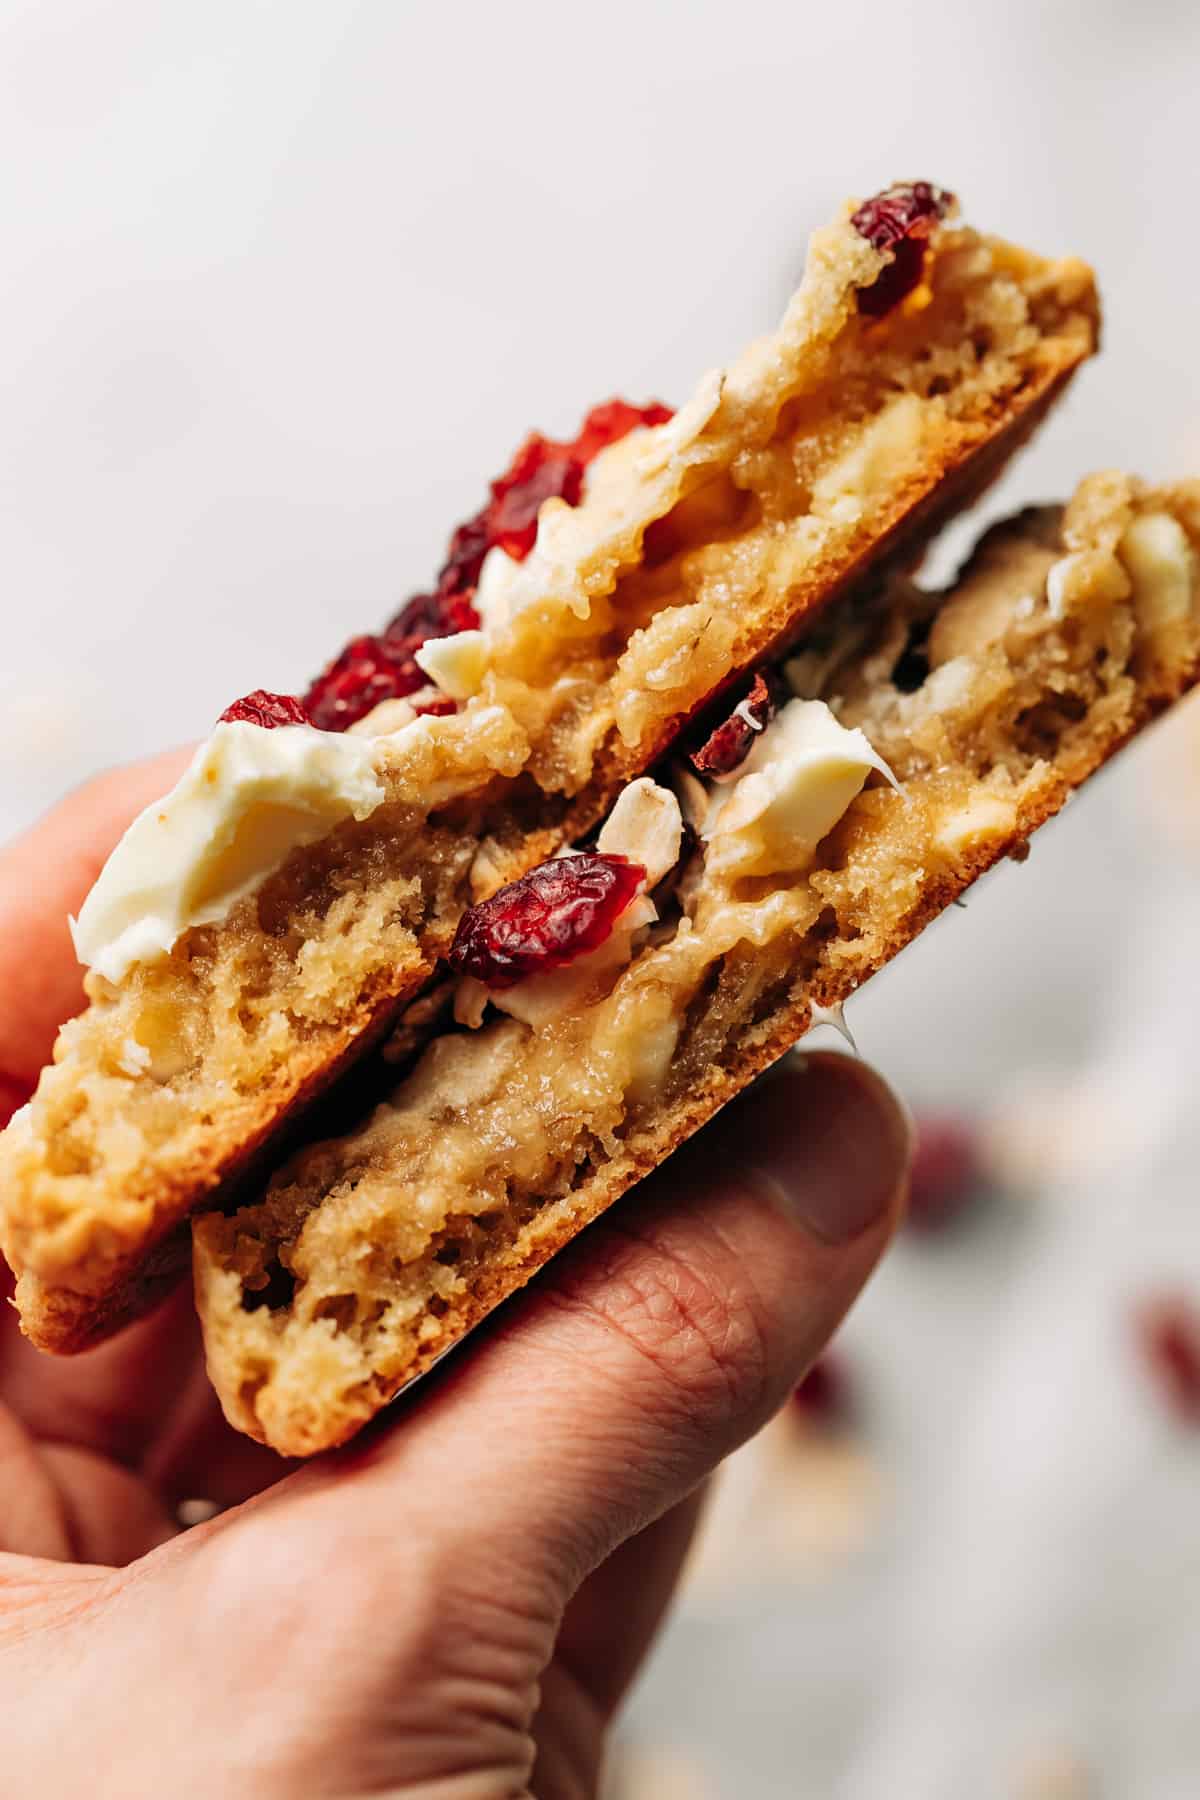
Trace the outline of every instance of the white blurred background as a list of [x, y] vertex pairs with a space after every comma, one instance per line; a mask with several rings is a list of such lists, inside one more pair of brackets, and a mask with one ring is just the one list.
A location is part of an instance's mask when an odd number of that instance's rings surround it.
[[[1193, 0], [945, 6], [854, 0], [819, 9], [755, 0], [611, 0], [602, 8], [250, 0], [167, 6], [145, 0], [0, 3], [0, 149], [6, 276], [0, 301], [0, 832], [15, 832], [89, 770], [200, 734], [237, 692], [300, 687], [353, 630], [370, 629], [431, 576], [447, 538], [529, 426], [569, 434], [589, 404], [612, 393], [679, 401], [697, 375], [774, 321], [801, 267], [805, 235], [845, 196], [918, 175], [953, 186], [975, 223], [1097, 264], [1107, 307], [1107, 348], [988, 505], [988, 514], [1067, 491], [1085, 470], [1116, 462], [1157, 478], [1200, 472], [1196, 313], [1200, 282], [1200, 13]], [[956, 1109], [979, 1126], [1006, 1191], [941, 1239], [903, 1242], [843, 1335], [858, 1402], [858, 1437], [822, 1449], [775, 1434], [732, 1470], [700, 1569], [627, 1718], [618, 1790], [639, 1800], [947, 1800], [1097, 1795], [1172, 1800], [1200, 1792], [1200, 1439], [1174, 1420], [1134, 1355], [1130, 1305], [1163, 1281], [1200, 1297], [1196, 1108], [1200, 723], [1182, 716], [1132, 752], [1039, 841], [1027, 868], [1002, 872], [859, 999], [850, 1018], [860, 1044], [920, 1106]]]

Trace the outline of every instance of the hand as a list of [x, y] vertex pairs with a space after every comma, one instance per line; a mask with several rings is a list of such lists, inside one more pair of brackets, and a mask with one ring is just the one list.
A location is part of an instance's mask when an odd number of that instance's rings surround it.
[[[589, 1232], [467, 1347], [346, 1450], [295, 1470], [225, 1427], [206, 1381], [190, 1296], [182, 1294], [108, 1346], [67, 1362], [38, 1357], [7, 1320], [0, 1330], [0, 1687], [4, 1696], [6, 1793], [202, 1797], [419, 1795], [433, 1800], [491, 1800], [528, 1793], [550, 1800], [594, 1794], [607, 1723], [652, 1640], [678, 1576], [707, 1474], [770, 1417], [823, 1346], [874, 1266], [895, 1222], [905, 1180], [909, 1134], [901, 1111], [876, 1076], [842, 1056], [813, 1055], [769, 1077]], [[178, 757], [109, 777], [81, 792], [0, 857], [0, 1096], [22, 1099], [81, 992], [65, 926], [123, 823], [174, 779]], [[185, 1496], [207, 1496], [228, 1510], [183, 1532], [174, 1510]]]

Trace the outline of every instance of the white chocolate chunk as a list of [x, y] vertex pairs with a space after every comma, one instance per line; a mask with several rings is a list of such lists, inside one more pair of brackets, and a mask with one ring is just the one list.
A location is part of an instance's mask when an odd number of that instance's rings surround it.
[[456, 983], [453, 1005], [453, 1015], [456, 1023], [477, 1029], [481, 1026], [490, 996], [487, 987], [475, 977], [465, 976]]
[[823, 701], [791, 700], [753, 745], [736, 784], [715, 800], [703, 833], [710, 843], [709, 861], [734, 875], [767, 874], [807, 867], [818, 843], [842, 817], [874, 768], [895, 784], [891, 771], [860, 730], [843, 727]]
[[597, 847], [602, 854], [620, 855], [646, 869], [646, 888], [653, 889], [678, 861], [682, 837], [682, 815], [676, 795], [645, 776], [629, 784], [622, 792], [598, 836]]
[[489, 652], [483, 631], [471, 629], [428, 640], [416, 650], [414, 660], [444, 694], [458, 701], [467, 700], [480, 690], [489, 663]]
[[1142, 513], [1128, 526], [1120, 541], [1119, 555], [1134, 585], [1134, 606], [1140, 628], [1149, 636], [1186, 619], [1192, 607], [1196, 556], [1180, 523], [1168, 513]]
[[498, 545], [488, 551], [482, 563], [473, 600], [474, 608], [480, 618], [484, 631], [493, 633], [509, 621], [514, 584], [521, 565]]
[[152, 1060], [150, 1050], [134, 1038], [127, 1035], [123, 1042], [118, 1065], [123, 1072], [135, 1077], [150, 1070]]
[[1074, 552], [1059, 559], [1050, 567], [1046, 579], [1046, 594], [1050, 618], [1056, 622], [1062, 622], [1070, 609], [1071, 586], [1075, 573], [1087, 562], [1082, 552]]
[[987, 841], [1010, 833], [1016, 821], [1016, 808], [1014, 802], [999, 795], [980, 792], [972, 797], [967, 805], [944, 820], [940, 826], [935, 840], [938, 848], [952, 857]]
[[409, 699], [395, 697], [380, 702], [369, 712], [347, 728], [349, 734], [372, 738], [392, 734], [408, 725], [418, 716]]
[[859, 434], [852, 448], [820, 476], [812, 489], [812, 511], [844, 524], [854, 522], [882, 483], [896, 481], [906, 465], [915, 464], [921, 454], [924, 416], [922, 403], [915, 394], [902, 394], [886, 406], [876, 419]]

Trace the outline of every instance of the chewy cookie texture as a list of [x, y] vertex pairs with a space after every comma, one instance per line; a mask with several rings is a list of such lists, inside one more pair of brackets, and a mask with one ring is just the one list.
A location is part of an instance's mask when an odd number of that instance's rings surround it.
[[473, 594], [453, 596], [468, 630], [443, 660], [447, 704], [417, 721], [394, 699], [352, 724], [375, 741], [382, 804], [293, 853], [223, 919], [187, 930], [168, 953], [135, 965], [117, 981], [88, 977], [89, 1010], [65, 1028], [26, 1117], [0, 1141], [0, 1242], [16, 1273], [23, 1329], [45, 1349], [82, 1350], [150, 1303], [179, 1267], [180, 1224], [197, 1204], [226, 1194], [287, 1121], [390, 1024], [428, 979], [468, 905], [592, 827], [624, 783], [659, 756], [685, 720], [754, 660], [768, 655], [882, 553], [919, 538], [984, 484], [1037, 421], [1096, 340], [1097, 306], [1090, 271], [1075, 261], [1049, 262], [955, 223], [947, 196], [918, 184], [897, 190], [814, 234], [803, 282], [777, 331], [709, 379], [675, 417], [612, 443], [593, 458], [577, 488], [551, 491], [530, 532], [490, 551]]
[[[676, 889], [631, 959], [557, 1011], [487, 1019], [477, 1031], [445, 1031], [359, 1131], [303, 1151], [278, 1173], [256, 1205], [195, 1220], [196, 1283], [211, 1373], [231, 1422], [287, 1454], [310, 1454], [344, 1439], [803, 1033], [815, 1008], [842, 1002], [999, 857], [1022, 855], [1030, 833], [1139, 728], [1181, 694], [1200, 672], [1200, 482], [1153, 490], [1117, 474], [1087, 479], [1066, 508], [1037, 508], [989, 532], [948, 594], [927, 594], [904, 577], [865, 585], [822, 616], [785, 667], [792, 692], [826, 701], [842, 727], [860, 727], [897, 782], [873, 776], [801, 866], [746, 873], [717, 853], [719, 835], [684, 853]], [[681, 792], [699, 784], [675, 773]]]

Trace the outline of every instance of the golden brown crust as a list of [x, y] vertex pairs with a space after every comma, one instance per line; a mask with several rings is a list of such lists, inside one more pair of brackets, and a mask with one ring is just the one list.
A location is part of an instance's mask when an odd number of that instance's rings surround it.
[[[197, 1204], [221, 1205], [247, 1177], [257, 1157], [419, 992], [445, 951], [463, 906], [590, 829], [625, 782], [653, 762], [689, 718], [752, 663], [764, 660], [879, 557], [912, 548], [954, 508], [975, 495], [1033, 428], [1097, 339], [1097, 304], [1089, 272], [1076, 262], [1051, 264], [957, 227], [939, 234], [932, 262], [935, 290], [945, 276], [936, 352], [966, 395], [957, 411], [942, 404], [924, 374], [915, 443], [871, 438], [891, 408], [891, 367], [929, 368], [922, 311], [868, 329], [855, 314], [855, 286], [878, 272], [878, 255], [842, 223], [817, 234], [805, 283], [769, 353], [749, 351], [676, 453], [614, 489], [538, 535], [545, 603], [528, 611], [526, 637], [545, 637], [559, 615], [619, 594], [636, 619], [667, 627], [699, 607], [713, 642], [687, 679], [648, 706], [634, 643], [590, 696], [580, 736], [591, 758], [586, 779], [577, 779], [578, 749], [555, 718], [538, 737], [526, 692], [524, 775], [512, 741], [479, 759], [493, 776], [445, 811], [445, 871], [435, 891], [395, 904], [385, 932], [361, 927], [362, 949], [346, 948], [343, 987], [305, 1017], [292, 968], [279, 988], [274, 946], [287, 930], [260, 927], [251, 906], [271, 911], [270, 885], [226, 928], [188, 936], [169, 961], [198, 1034], [219, 1023], [222, 1053], [181, 1076], [112, 1074], [122, 1043], [139, 1032], [141, 973], [116, 995], [97, 989], [92, 1013], [70, 1027], [34, 1103], [32, 1138], [0, 1144], [0, 1238], [17, 1273], [23, 1328], [45, 1350], [80, 1351], [134, 1315], [162, 1285], [141, 1268], [150, 1255], [169, 1265], [177, 1226]], [[656, 574], [642, 567], [646, 533], [708, 500], [725, 480], [737, 521], [701, 511], [675, 552], [679, 586], [653, 616]], [[303, 1018], [270, 1061], [240, 1037], [239, 971], [215, 981], [235, 929], [259, 941], [248, 984], [258, 1041], [299, 1010]], [[853, 430], [805, 485], [798, 474], [807, 440], [823, 442], [834, 419], [844, 434], [872, 380], [872, 425], [861, 434], [869, 468], [859, 483]], [[346, 846], [338, 889], [372, 894], [379, 826], [370, 822], [337, 834]], [[427, 821], [414, 817], [392, 845], [394, 886], [423, 887]], [[513, 632], [481, 701], [514, 704], [530, 648]], [[790, 565], [778, 565], [778, 541], [755, 512], [769, 502], [797, 539]], [[709, 599], [732, 570], [743, 583], [725, 621]], [[977, 295], [981, 316], [954, 334], [960, 295]], [[812, 500], [822, 483], [845, 473], [847, 492]], [[705, 558], [724, 554], [733, 560], [705, 575]], [[572, 536], [601, 530], [584, 554]], [[302, 874], [324, 849], [296, 858]], [[471, 864], [480, 839], [488, 855]]]

